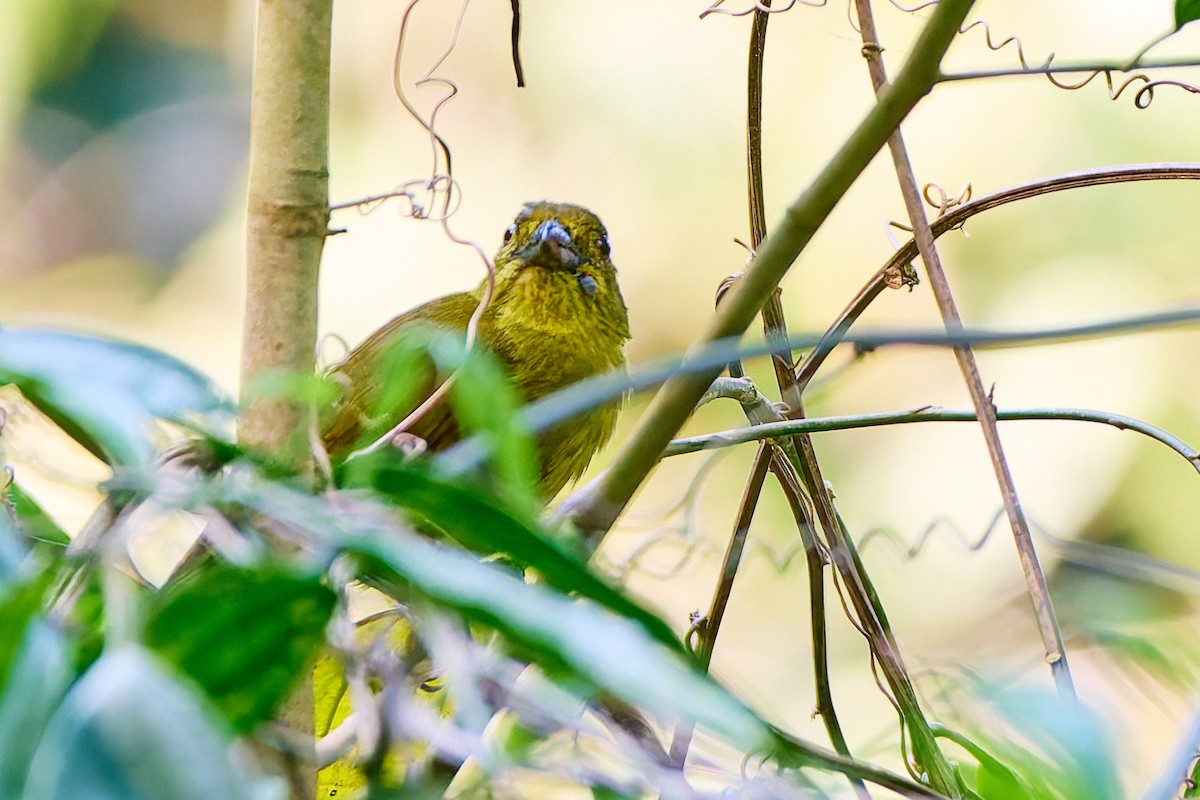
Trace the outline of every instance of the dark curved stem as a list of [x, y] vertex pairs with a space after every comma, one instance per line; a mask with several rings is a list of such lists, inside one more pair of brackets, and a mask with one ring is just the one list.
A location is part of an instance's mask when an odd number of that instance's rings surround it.
[[[753, 17], [749, 50], [747, 127], [748, 198], [752, 248], [756, 251], [767, 233], [763, 180], [762, 136], [763, 80], [767, 26], [770, 18], [770, 0], [762, 0]], [[848, 758], [850, 754], [836, 714], [829, 683], [826, 628], [824, 609], [824, 560], [817, 550], [811, 519], [801, 512], [795, 519], [808, 556], [811, 629], [818, 709], [835, 750]], [[765, 339], [771, 348], [772, 364], [781, 396], [789, 418], [804, 418], [802, 386], [798, 381], [787, 336], [787, 325], [781, 301], [781, 293], [777, 285], [761, 308]], [[793, 481], [785, 481], [782, 471], [788, 462], [780, 453], [769, 461], [795, 513], [803, 510], [802, 490]], [[871, 797], [861, 779], [851, 779], [859, 798]], [[764, 451], [760, 450], [759, 459], [763, 459]]]
[[[762, 0], [760, 8], [756, 8], [753, 18], [749, 53], [747, 99], [747, 136], [748, 200], [752, 249], [756, 251], [767, 235], [766, 217], [763, 184], [762, 135], [763, 79], [767, 27], [770, 17], [771, 0]], [[782, 306], [780, 289], [776, 286], [761, 308], [765, 337], [772, 349], [772, 363], [783, 402], [790, 408], [799, 409], [802, 402], [793, 367], [793, 355], [787, 343], [787, 325]]]
[[[921, 407], [908, 410], [794, 420], [787, 420], [674, 440], [665, 453], [666, 457], [736, 445], [768, 438], [797, 435], [806, 435], [818, 432], [924, 422], [963, 421], [978, 422], [975, 411]], [[1083, 421], [1105, 424], [1123, 430], [1130, 430], [1152, 438], [1176, 452], [1200, 473], [1200, 453], [1177, 436], [1137, 418], [1098, 410], [1059, 407], [1055, 408], [997, 409], [996, 416], [999, 421], [1020, 420], [1040, 420]]]
[[[817, 697], [817, 712], [821, 717], [834, 748], [843, 755], [849, 756], [849, 749], [840, 725], [833, 702], [828, 659], [828, 644], [824, 581], [827, 558], [816, 537], [811, 508], [806, 503], [796, 475], [787, 459], [778, 453], [772, 463], [772, 469], [783, 491], [802, 539], [808, 571], [815, 689]], [[861, 781], [855, 781], [855, 788], [860, 797], [870, 797]]]
[[[713, 319], [693, 343], [692, 352], [702, 350], [713, 342], [742, 334], [777, 287], [781, 279], [851, 185], [878, 152], [890, 134], [933, 85], [940, 62], [972, 5], [972, 0], [940, 0], [911, 49], [907, 62], [896, 80], [813, 181], [789, 207], [780, 225], [758, 250], [741, 280], [734, 286]], [[658, 392], [606, 472], [586, 494], [577, 494], [563, 514], [573, 521], [586, 538], [595, 541], [608, 531], [660, 457], [670, 439], [693, 410], [695, 403], [719, 373], [719, 367], [673, 376]]]
[[796, 381], [801, 391], [805, 389], [825, 360], [842, 341], [851, 327], [861, 316], [887, 285], [882, 269], [874, 275], [829, 328], [814, 348], [807, 353], [796, 372]]
[[525, 80], [520, 55], [519, 40], [520, 36], [521, 16], [520, 0], [511, 0], [512, 15], [511, 36], [511, 42], [512, 58], [516, 81], [518, 87], [525, 87]]
[[[772, 447], [764, 442], [760, 447], [752, 467], [739, 507], [737, 519], [723, 559], [718, 583], [707, 614], [696, 626], [698, 644], [695, 650], [696, 660], [701, 670], [708, 672], [717, 636], [741, 561], [752, 521], [771, 460]], [[677, 728], [670, 750], [670, 763], [681, 768], [686, 760], [695, 725], [687, 723]]]
[[[954, 348], [954, 353], [974, 406], [1013, 534], [1014, 542], [1051, 672], [1060, 693], [1065, 697], [1074, 698], [1075, 692], [1062, 636], [1046, 581], [997, 429], [995, 408], [985, 387], [973, 353], [969, 346], [961, 345]], [[963, 323], [930, 228], [901, 130], [897, 127], [890, 136], [888, 144], [916, 243], [947, 331], [953, 333], [963, 330]], [[877, 97], [886, 92], [889, 86], [881, 55], [882, 49], [875, 28], [869, 0], [854, 0], [864, 45], [863, 52]], [[914, 748], [919, 744], [914, 728]]]
[[[1200, 163], [1160, 163], [1093, 169], [1063, 174], [1016, 185], [960, 206], [934, 220], [929, 227], [934, 238], [961, 227], [970, 217], [1010, 203], [1056, 192], [1109, 184], [1155, 180], [1200, 180]], [[895, 276], [903, 276], [903, 270], [919, 255], [916, 240], [912, 239], [900, 248], [874, 275], [805, 358], [797, 372], [797, 380], [803, 390], [830, 354], [844, 338], [852, 325]]]
[[[962, 205], [938, 218], [929, 225], [932, 235], [936, 238], [949, 231], [960, 227], [970, 218], [980, 213], [1014, 202], [1056, 192], [1095, 186], [1155, 180], [1200, 180], [1200, 163], [1182, 162], [1165, 162], [1161, 163], [1126, 165], [1077, 171], [1019, 184]], [[920, 252], [915, 238], [902, 245], [880, 271], [897, 268], [915, 259]]]
[[[763, 72], [764, 67], [766, 35], [770, 14], [757, 8], [752, 23], [748, 65], [747, 128], [748, 199], [752, 249], [756, 249], [766, 236], [765, 204], [763, 191], [762, 130]], [[764, 0], [763, 5], [769, 9], [771, 0]]]

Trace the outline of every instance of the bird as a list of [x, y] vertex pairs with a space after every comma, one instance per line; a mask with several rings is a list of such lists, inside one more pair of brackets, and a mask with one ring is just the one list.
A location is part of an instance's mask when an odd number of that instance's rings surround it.
[[[579, 205], [543, 201], [526, 203], [506, 230], [494, 260], [494, 293], [477, 324], [476, 343], [498, 357], [523, 402], [529, 403], [588, 377], [625, 368], [625, 343], [631, 338], [627, 308], [619, 288], [607, 232], [597, 215]], [[384, 399], [385, 356], [391, 344], [418, 325], [435, 326], [463, 336], [487, 288], [486, 279], [472, 291], [446, 295], [396, 316], [369, 336], [328, 372], [345, 389], [322, 426], [322, 441], [334, 463], [388, 433], [433, 392], [440, 381], [430, 360], [420, 374], [410, 376], [407, 396], [393, 402]], [[581, 475], [615, 430], [620, 401], [605, 404], [543, 432], [539, 437], [540, 493], [547, 502]], [[460, 440], [459, 425], [445, 402], [428, 409], [407, 431], [434, 453]]]

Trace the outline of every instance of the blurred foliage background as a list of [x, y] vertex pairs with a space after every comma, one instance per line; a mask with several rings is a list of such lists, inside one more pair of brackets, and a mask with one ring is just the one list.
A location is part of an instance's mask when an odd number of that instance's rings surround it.
[[[50, 321], [152, 344], [193, 364], [234, 391], [239, 341], [252, 4], [193, 0], [10, 0], [0, 44], [0, 322]], [[587, 204], [609, 228], [634, 331], [633, 362], [678, 350], [703, 327], [718, 283], [745, 263], [744, 115], [747, 18], [699, 14], [706, 4], [525, 0], [521, 48], [528, 87], [516, 88], [509, 53], [509, 4], [472, 2], [456, 44], [440, 71], [459, 91], [437, 116], [462, 194], [452, 230], [492, 251], [521, 203], [543, 198]], [[1026, 512], [1052, 538], [1040, 537], [1081, 693], [1125, 739], [1121, 769], [1138, 786], [1186, 718], [1196, 690], [1199, 550], [1193, 545], [1200, 481], [1174, 453], [1136, 435], [1079, 423], [1019, 422], [1000, 428]], [[819, 435], [816, 446], [855, 536], [880, 530], [864, 551], [911, 663], [921, 665], [935, 712], [963, 711], [964, 674], [1049, 685], [1014, 553], [1003, 525], [977, 550], [1000, 505], [980, 434], [972, 425], [946, 423]], [[1194, 223], [1200, 187], [1183, 182], [1117, 186], [1055, 195], [989, 212], [942, 240], [951, 278], [967, 323], [1028, 330], [1195, 303], [1200, 295], [1200, 229]], [[1025, 77], [949, 85], [936, 90], [904, 126], [919, 181], [939, 182], [953, 196], [968, 181], [977, 196], [1039, 176], [1118, 163], [1197, 160], [1200, 96], [1163, 86], [1145, 111], [1135, 108], [1131, 91], [1111, 101], [1101, 79], [1074, 93]], [[769, 221], [803, 188], [874, 101], [844, 2], [775, 15], [768, 34], [764, 133]], [[979, 355], [998, 406], [1082, 406], [1136, 416], [1200, 443], [1198, 333], [1176, 331]], [[705, 607], [752, 452], [748, 447], [708, 465], [708, 455], [682, 457], [662, 465], [603, 551], [600, 561], [683, 631], [689, 611]], [[716, 654], [713, 671], [769, 718], [814, 739], [805, 577], [786, 506], [768, 490]], [[394, 97], [391, 73], [402, 4], [361, 0], [335, 9], [331, 173], [333, 203], [377, 195], [430, 172], [430, 139]], [[480, 280], [476, 255], [394, 203], [336, 213], [323, 267], [322, 330], [353, 343], [403, 309]], [[882, 156], [838, 208], [783, 285], [788, 319], [797, 331], [821, 331], [892, 251], [887, 222], [904, 216], [888, 157]], [[1000, 38], [1020, 33], [1029, 59], [1121, 61], [1171, 25], [1171, 2], [984, 0], [976, 9]], [[813, 415], [970, 403], [949, 352], [898, 347], [836, 363], [808, 401]], [[843, 622], [833, 631], [836, 697], [849, 735], [865, 757], [893, 723], [864, 663], [863, 641]], [[427, 115], [446, 87], [414, 85], [452, 43], [458, 4], [421, 3], [415, 8], [399, 63], [401, 85]], [[923, 286], [881, 297], [862, 325], [938, 327], [934, 300]], [[81, 458], [69, 475], [43, 475], [58, 490], [50, 509], [70, 528], [87, 516], [96, 469]], [[955, 43], [948, 64], [955, 69], [1016, 66], [1013, 48], [991, 52], [978, 28]], [[882, 3], [876, 13], [893, 72], [921, 21]], [[689, 433], [739, 427], [741, 410], [707, 406], [689, 423]], [[1108, 573], [1143, 563], [1124, 553], [1081, 549], [1085, 544], [1129, 548], [1180, 568], [1145, 566], [1132, 581]], [[1152, 54], [1186, 56], [1200, 49], [1200, 29], [1186, 29]], [[33, 421], [13, 426], [7, 458], [32, 457]], [[931, 526], [937, 528], [914, 559], [900, 555]], [[327, 362], [345, 351], [334, 339], [322, 347]], [[1198, 70], [1174, 70], [1169, 77], [1200, 82]], [[624, 416], [627, 428], [645, 398], [634, 398]], [[751, 372], [772, 385], [764, 364]]]

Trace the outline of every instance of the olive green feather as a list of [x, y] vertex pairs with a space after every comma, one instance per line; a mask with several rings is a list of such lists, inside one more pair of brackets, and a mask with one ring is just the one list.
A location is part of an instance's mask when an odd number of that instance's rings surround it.
[[[596, 215], [579, 206], [542, 202], [528, 204], [509, 227], [495, 259], [495, 291], [478, 327], [478, 342], [499, 357], [523, 399], [528, 403], [588, 377], [625, 367], [624, 345], [630, 336], [627, 313], [609, 255], [608, 235]], [[436, 325], [463, 335], [487, 285], [483, 283], [472, 292], [441, 297], [398, 316], [372, 334], [330, 372], [347, 386], [343, 398], [323, 425], [323, 441], [336, 462], [389, 431], [431, 394], [439, 381], [430, 359], [411, 372], [411, 386], [404, 403], [378, 409], [383, 384], [379, 378], [391, 341], [415, 324]], [[538, 438], [542, 494], [548, 500], [585, 470], [595, 453], [609, 440], [615, 426], [620, 404], [613, 402], [555, 427]], [[424, 439], [432, 451], [440, 450], [459, 440], [459, 429], [447, 404], [442, 402], [423, 415], [407, 432]]]

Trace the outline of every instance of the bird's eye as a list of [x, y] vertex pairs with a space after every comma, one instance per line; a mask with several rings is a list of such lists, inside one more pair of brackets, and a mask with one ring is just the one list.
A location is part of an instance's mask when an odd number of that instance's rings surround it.
[[586, 295], [592, 296], [598, 291], [598, 283], [594, 277], [589, 275], [580, 275], [578, 279], [579, 285]]
[[517, 230], [517, 225], [513, 222], [506, 230], [503, 237], [503, 242], [506, 244], [511, 241]]
[[607, 234], [601, 235], [598, 245], [599, 252], [606, 257], [610, 254], [610, 243]]

